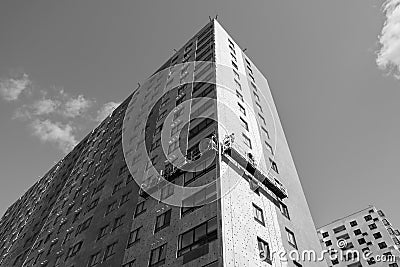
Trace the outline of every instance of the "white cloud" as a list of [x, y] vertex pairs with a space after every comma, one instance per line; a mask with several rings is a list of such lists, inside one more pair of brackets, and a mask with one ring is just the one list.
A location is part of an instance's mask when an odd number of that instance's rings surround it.
[[[63, 114], [67, 117], [75, 118], [75, 117], [83, 115], [92, 105], [92, 101], [90, 100], [85, 99], [84, 95], [79, 95], [79, 96], [75, 98], [71, 98], [65, 102], [65, 108]], [[64, 95], [63, 91], [59, 92]]]
[[22, 92], [28, 88], [31, 83], [31, 82], [27, 74], [23, 74], [20, 78], [16, 79], [12, 78], [4, 79], [0, 79], [0, 92], [3, 98], [7, 101], [13, 101], [17, 100], [19, 96]]
[[110, 101], [112, 102], [105, 103], [101, 109], [97, 112], [97, 116], [95, 120], [99, 122], [104, 120], [107, 116], [113, 112], [115, 108], [119, 106], [121, 103], [122, 102], [117, 103], [117, 102]]
[[56, 108], [60, 105], [60, 102], [56, 100], [48, 99], [42, 99], [37, 101], [32, 105], [32, 107], [35, 114], [36, 115], [46, 115], [55, 112]]
[[400, 79], [400, 0], [386, 0], [383, 5], [383, 9], [386, 19], [381, 33], [379, 37], [379, 40], [381, 47], [376, 60], [378, 67], [382, 69], [386, 69], [393, 73], [396, 78]]
[[41, 141], [53, 143], [57, 145], [62, 151], [66, 153], [70, 151], [75, 146], [77, 142], [75, 137], [73, 133], [74, 129], [70, 124], [64, 124], [57, 122], [55, 123], [47, 119], [45, 120], [36, 119], [30, 124], [33, 130], [33, 134], [38, 137]]

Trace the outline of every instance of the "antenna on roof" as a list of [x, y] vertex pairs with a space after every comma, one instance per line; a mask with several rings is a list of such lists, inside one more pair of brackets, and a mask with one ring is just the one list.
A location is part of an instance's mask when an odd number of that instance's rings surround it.
[[173, 48], [174, 52], [178, 52], [174, 47], [174, 50]]
[[243, 52], [246, 52], [247, 50], [247, 48], [245, 48], [244, 47]]

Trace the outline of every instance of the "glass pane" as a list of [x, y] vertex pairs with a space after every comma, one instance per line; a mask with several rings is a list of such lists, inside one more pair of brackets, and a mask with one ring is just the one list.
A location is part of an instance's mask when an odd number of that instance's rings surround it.
[[214, 218], [208, 221], [208, 227], [207, 232], [210, 233], [216, 230], [217, 230], [217, 217], [214, 217]]
[[162, 260], [166, 258], [166, 245], [164, 245], [160, 247], [159, 258], [159, 260]]
[[206, 236], [207, 232], [206, 231], [207, 227], [206, 226], [208, 225], [204, 224], [202, 225], [201, 225], [195, 229], [195, 240], [193, 241], [197, 241]]
[[158, 262], [159, 253], [159, 249], [156, 249], [152, 251], [151, 254], [150, 264], [154, 264]]
[[183, 248], [184, 248], [193, 243], [193, 231], [189, 231], [191, 232], [188, 232], [182, 235], [181, 240], [181, 244], [180, 249]]

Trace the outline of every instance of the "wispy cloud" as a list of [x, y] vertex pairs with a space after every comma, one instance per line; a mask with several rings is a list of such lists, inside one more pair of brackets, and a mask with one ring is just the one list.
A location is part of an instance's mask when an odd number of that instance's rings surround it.
[[379, 37], [380, 46], [380, 50], [378, 52], [376, 61], [379, 68], [388, 70], [391, 73], [397, 78], [400, 79], [400, 0], [386, 0], [383, 5], [383, 9], [386, 19], [381, 33]]
[[80, 95], [77, 97], [68, 99], [65, 103], [64, 116], [74, 118], [78, 116], [81, 116], [86, 113], [93, 103], [91, 100], [85, 99], [84, 95]]
[[7, 101], [13, 101], [17, 100], [20, 95], [24, 90], [28, 89], [31, 84], [31, 82], [28, 75], [24, 73], [21, 77], [17, 78], [10, 78], [0, 79], [0, 92], [3, 98]]
[[122, 103], [120, 102], [111, 102], [113, 101], [106, 103], [98, 110], [96, 119], [95, 120], [99, 122], [105, 119], [108, 115], [112, 113], [116, 107], [117, 107]]
[[[108, 102], [100, 106], [95, 99], [90, 99], [81, 94], [72, 94], [63, 89], [56, 87], [50, 89], [41, 87], [36, 84], [34, 89], [31, 85], [32, 83], [27, 74], [23, 74], [19, 79], [11, 78], [0, 80], [1, 95], [7, 101], [13, 101], [18, 104], [14, 112], [13, 118], [26, 123], [32, 134], [44, 142], [54, 144], [64, 152], [69, 152], [77, 142], [79, 136], [85, 131], [95, 126], [93, 122], [99, 122], [106, 118], [120, 103], [116, 102]], [[15, 102], [23, 91], [29, 88], [29, 97], [24, 97], [22, 102]]]
[[33, 130], [33, 134], [38, 137], [41, 141], [46, 142], [54, 143], [65, 153], [69, 152], [77, 143], [76, 139], [73, 133], [75, 128], [69, 124], [63, 124], [59, 122], [53, 122], [47, 119], [45, 120], [35, 119], [30, 125]]

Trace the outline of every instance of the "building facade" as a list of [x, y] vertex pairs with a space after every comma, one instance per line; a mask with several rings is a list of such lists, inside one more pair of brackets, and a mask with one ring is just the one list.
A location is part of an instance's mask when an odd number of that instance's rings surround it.
[[386, 217], [382, 210], [377, 210], [374, 206], [370, 206], [362, 210], [335, 221], [318, 229], [318, 234], [323, 247], [325, 251], [334, 250], [338, 252], [331, 255], [325, 255], [329, 266], [350, 266], [354, 267], [363, 266], [374, 266], [397, 267], [400, 263], [399, 259], [400, 231], [394, 228]]
[[0, 241], [2, 245], [0, 266], [152, 266], [327, 266], [325, 261], [308, 261], [277, 255], [277, 251], [296, 252], [311, 250], [320, 253], [321, 247], [267, 81], [254, 64], [216, 20], [212, 20], [193, 37], [148, 79], [141, 84], [125, 101], [42, 179], [6, 212], [1, 221]]

